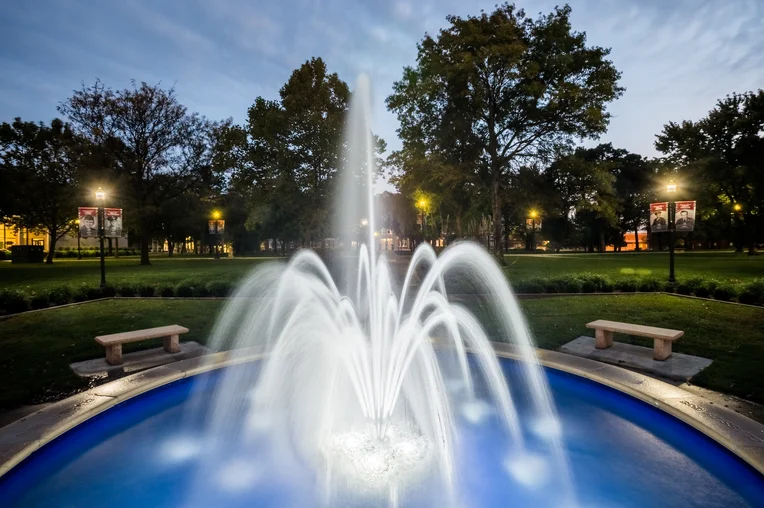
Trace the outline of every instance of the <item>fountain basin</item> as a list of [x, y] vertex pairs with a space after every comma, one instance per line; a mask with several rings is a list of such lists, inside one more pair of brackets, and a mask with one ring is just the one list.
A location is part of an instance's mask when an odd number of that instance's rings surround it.
[[[198, 381], [206, 379], [208, 389], [214, 388], [218, 368], [238, 369], [227, 354], [221, 352], [212, 361], [190, 360], [147, 371], [94, 389], [57, 404], [1, 429], [0, 498], [5, 506], [38, 506], [55, 504], [129, 506], [313, 506], [319, 503], [308, 471], [290, 463], [288, 476], [261, 457], [230, 455], [230, 460], [216, 468], [217, 474], [201, 479], [195, 474], [195, 466], [205, 456], [196, 423], [180, 424], [190, 404], [204, 402], [206, 392], [193, 390]], [[537, 351], [548, 377], [552, 396], [559, 413], [563, 441], [570, 460], [578, 506], [753, 506], [764, 497], [764, 426], [675, 387], [623, 369], [554, 352]], [[544, 456], [506, 457], [500, 431], [490, 417], [476, 424], [463, 417], [457, 422], [460, 447], [456, 471], [457, 484], [467, 506], [555, 506], [555, 478], [545, 478]], [[494, 344], [505, 375], [511, 383], [519, 371], [512, 346]], [[543, 422], [524, 421], [523, 430], [532, 446], [534, 435], [550, 431]], [[425, 506], [426, 492], [413, 492], [401, 506]], [[260, 360], [255, 353], [236, 362]], [[377, 505], [359, 499], [357, 505]]]

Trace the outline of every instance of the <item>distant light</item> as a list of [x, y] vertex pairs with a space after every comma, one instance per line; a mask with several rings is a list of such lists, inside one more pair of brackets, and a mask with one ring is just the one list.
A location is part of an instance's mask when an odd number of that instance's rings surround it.
[[418, 205], [418, 207], [423, 209], [426, 208], [427, 204], [427, 201], [424, 199], [420, 199], [417, 205]]
[[374, 234], [375, 237], [378, 237], [379, 236], [379, 232], [375, 231]]
[[740, 204], [735, 204], [734, 206], [734, 210], [736, 211], [740, 211], [742, 208]]
[[669, 193], [673, 193], [677, 191], [677, 186], [673, 179], [671, 180], [667, 186], [667, 190]]
[[364, 217], [361, 221], [361, 226], [367, 226], [368, 224], [368, 220], [365, 218]]
[[530, 213], [530, 217], [535, 219], [537, 216], [538, 215], [536, 210], [531, 210]]
[[217, 210], [213, 211], [212, 215], [214, 219], [219, 219], [221, 217], [221, 213]]
[[95, 193], [95, 195], [96, 199], [100, 200], [104, 200], [105, 198], [105, 193], [101, 187], [98, 187], [98, 188]]

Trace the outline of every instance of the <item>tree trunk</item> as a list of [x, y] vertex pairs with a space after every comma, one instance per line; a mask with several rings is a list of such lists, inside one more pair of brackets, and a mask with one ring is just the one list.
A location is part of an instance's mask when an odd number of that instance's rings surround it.
[[108, 239], [107, 237], [108, 243], [108, 256], [113, 256], [113, 242], [111, 237], [109, 237]]
[[634, 234], [635, 244], [635, 251], [639, 252], [641, 249], [639, 243], [639, 239], [638, 230], [635, 226]]
[[502, 222], [501, 209], [499, 172], [497, 168], [494, 167], [491, 185], [491, 194], [492, 216], [493, 224], [494, 252], [499, 255], [501, 254]]
[[173, 257], [174, 251], [174, 246], [175, 246], [174, 242], [168, 239], [168, 257]]
[[457, 238], [461, 238], [462, 236], [462, 229], [461, 214], [457, 214], [455, 219], [456, 221], [456, 232]]
[[55, 249], [58, 238], [56, 238], [54, 229], [53, 231], [49, 230], [49, 238], [50, 236], [49, 248], [46, 260], [46, 264], [52, 264], [54, 259]]
[[151, 238], [148, 232], [149, 228], [144, 225], [141, 229], [140, 240], [140, 244], [141, 256], [140, 265], [150, 265], [149, 251]]
[[750, 214], [747, 214], [746, 219], [746, 229], [748, 249], [748, 256], [756, 255], [757, 251], [756, 236], [756, 219], [758, 218]]

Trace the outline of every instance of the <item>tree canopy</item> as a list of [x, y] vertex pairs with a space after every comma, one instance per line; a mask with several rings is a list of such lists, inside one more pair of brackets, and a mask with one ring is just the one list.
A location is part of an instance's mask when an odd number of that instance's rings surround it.
[[569, 21], [571, 9], [566, 5], [536, 19], [529, 18], [512, 4], [503, 4], [491, 13], [465, 17], [448, 16], [449, 26], [441, 30], [435, 38], [427, 34], [418, 46], [417, 67], [405, 67], [402, 79], [394, 84], [393, 94], [387, 99], [388, 107], [396, 113], [401, 124], [399, 131], [405, 149], [412, 154], [449, 152], [447, 147], [458, 145], [476, 153], [481, 161], [469, 170], [483, 177], [484, 183], [490, 190], [491, 211], [495, 238], [502, 238], [502, 190], [510, 185], [509, 176], [534, 160], [547, 160], [562, 145], [569, 145], [573, 137], [583, 138], [598, 135], [606, 129], [610, 117], [605, 108], [608, 103], [621, 95], [623, 89], [617, 85], [620, 74], [608, 59], [609, 49], [586, 45], [586, 34], [573, 30]]
[[668, 160], [678, 166], [684, 176], [678, 185], [698, 189], [708, 186], [728, 213], [736, 213], [745, 225], [749, 254], [756, 253], [756, 236], [764, 207], [764, 89], [756, 92], [734, 93], [720, 100], [705, 118], [697, 121], [669, 122], [657, 137], [656, 148], [667, 155]]

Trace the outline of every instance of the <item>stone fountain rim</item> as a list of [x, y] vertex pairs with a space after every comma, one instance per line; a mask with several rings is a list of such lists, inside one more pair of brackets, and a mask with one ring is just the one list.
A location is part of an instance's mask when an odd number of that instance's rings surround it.
[[[126, 400], [181, 379], [232, 365], [263, 359], [265, 354], [252, 350], [238, 350], [234, 353], [222, 352], [149, 369], [99, 386], [50, 405], [0, 429], [0, 477], [46, 444], [87, 420]], [[550, 350], [536, 349], [536, 356], [542, 366], [582, 377], [643, 401], [675, 417], [706, 435], [723, 446], [759, 472], [764, 476], [764, 425], [726, 408], [716, 405], [704, 398], [659, 380], [615, 366]], [[521, 360], [517, 347], [504, 343], [491, 343], [498, 357]]]

